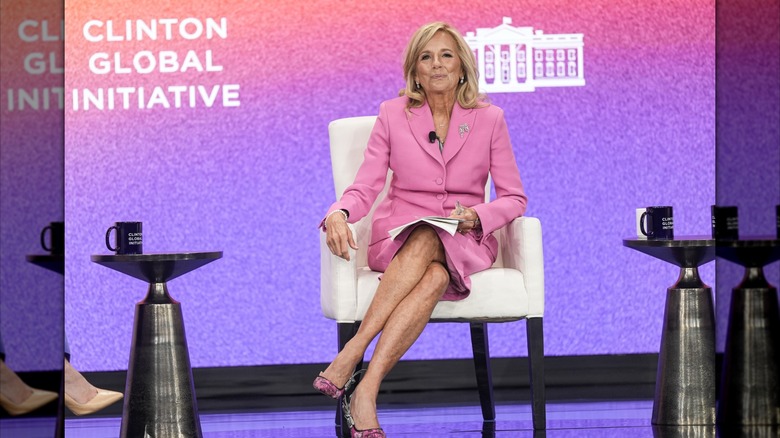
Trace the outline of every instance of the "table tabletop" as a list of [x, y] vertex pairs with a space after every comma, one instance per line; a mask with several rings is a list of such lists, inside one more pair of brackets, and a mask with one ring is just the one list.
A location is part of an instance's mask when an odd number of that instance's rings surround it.
[[169, 261], [190, 260], [213, 259], [218, 259], [223, 255], [222, 251], [207, 251], [203, 252], [174, 252], [166, 253], [162, 252], [158, 253], [130, 254], [99, 254], [90, 256], [93, 262], [158, 262]]
[[690, 268], [694, 268], [714, 260], [716, 255], [716, 240], [704, 235], [692, 235], [690, 236], [677, 236], [673, 239], [640, 239], [635, 237], [623, 239], [623, 245], [630, 248], [681, 267]]
[[780, 259], [780, 240], [772, 236], [747, 236], [736, 240], [717, 240], [716, 251], [718, 257], [731, 261], [745, 267], [761, 267], [774, 262]]
[[64, 273], [64, 254], [33, 254], [26, 256], [26, 260], [31, 263], [44, 268], [60, 274]]
[[623, 245], [632, 248], [639, 247], [678, 247], [715, 246], [716, 240], [709, 236], [705, 235], [690, 235], [688, 236], [677, 236], [673, 239], [641, 239], [636, 237], [623, 239]]
[[171, 280], [222, 257], [223, 251], [209, 251], [205, 252], [152, 253], [142, 254], [127, 254], [121, 255], [117, 254], [95, 255], [90, 256], [92, 261], [135, 278], [152, 283], [163, 283]]

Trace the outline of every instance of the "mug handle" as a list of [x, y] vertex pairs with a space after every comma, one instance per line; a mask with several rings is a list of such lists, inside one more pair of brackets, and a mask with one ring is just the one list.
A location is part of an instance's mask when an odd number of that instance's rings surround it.
[[113, 226], [109, 227], [106, 233], [105, 242], [108, 249], [115, 252], [119, 249], [117, 248], [113, 248], [110, 243], [110, 234], [112, 230], [113, 229], [118, 231], [118, 230], [117, 226]]
[[52, 251], [52, 248], [47, 247], [45, 238], [46, 232], [47, 230], [51, 230], [52, 227], [49, 225], [44, 228], [41, 232], [40, 237], [40, 242], [43, 249], [50, 252]]
[[641, 233], [645, 236], [648, 236], [648, 234], [646, 230], [644, 225], [645, 223], [645, 218], [648, 214], [647, 212], [643, 212], [640, 218], [640, 229]]

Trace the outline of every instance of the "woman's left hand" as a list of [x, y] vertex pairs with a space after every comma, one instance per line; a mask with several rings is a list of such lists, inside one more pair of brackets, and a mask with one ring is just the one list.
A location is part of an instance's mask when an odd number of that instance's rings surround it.
[[461, 207], [453, 210], [450, 215], [451, 218], [464, 219], [458, 226], [457, 230], [459, 233], [466, 234], [481, 227], [479, 217], [475, 209], [469, 207], [465, 208]]

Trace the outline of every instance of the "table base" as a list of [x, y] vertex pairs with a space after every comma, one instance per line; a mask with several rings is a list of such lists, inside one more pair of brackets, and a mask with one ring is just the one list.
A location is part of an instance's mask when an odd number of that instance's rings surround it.
[[[700, 287], [668, 288], [657, 374], [652, 420], [652, 424], [661, 425], [706, 425], [715, 424], [716, 381], [714, 316], [712, 290], [699, 281]], [[681, 286], [699, 280], [697, 272], [685, 272], [687, 268], [683, 268], [677, 286]]]
[[136, 305], [132, 346], [129, 362], [120, 437], [198, 437], [202, 436], [181, 309], [181, 305], [170, 297], [165, 283], [151, 283], [147, 297]]
[[780, 319], [778, 308], [777, 289], [765, 282], [767, 287], [753, 288], [736, 287], [732, 292], [718, 411], [718, 422], [731, 425], [780, 425]]

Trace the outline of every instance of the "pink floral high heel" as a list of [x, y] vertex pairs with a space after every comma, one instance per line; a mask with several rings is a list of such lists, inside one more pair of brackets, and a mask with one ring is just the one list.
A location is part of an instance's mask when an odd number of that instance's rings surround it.
[[342, 398], [342, 408], [344, 417], [350, 430], [351, 438], [386, 438], [386, 434], [381, 427], [362, 430], [356, 428], [354, 420], [351, 415], [351, 395]]
[[377, 428], [364, 430], [358, 430], [351, 426], [350, 430], [351, 438], [386, 438], [386, 434], [384, 432], [381, 428]]
[[354, 385], [357, 380], [358, 376], [365, 371], [361, 369], [353, 374], [345, 384], [343, 388], [339, 388], [332, 382], [320, 374], [313, 382], [313, 387], [321, 393], [334, 399], [338, 399], [342, 397], [344, 393], [350, 389]]

